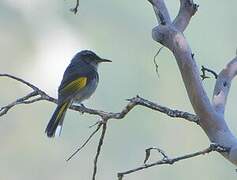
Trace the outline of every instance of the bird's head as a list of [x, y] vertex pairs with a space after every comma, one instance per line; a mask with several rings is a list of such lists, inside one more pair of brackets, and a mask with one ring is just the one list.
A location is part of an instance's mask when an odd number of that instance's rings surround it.
[[75, 62], [84, 61], [86, 63], [87, 63], [96, 67], [97, 67], [99, 63], [106, 62], [111, 62], [113, 61], [101, 58], [93, 52], [89, 50], [83, 50], [76, 54], [72, 61], [77, 61]]

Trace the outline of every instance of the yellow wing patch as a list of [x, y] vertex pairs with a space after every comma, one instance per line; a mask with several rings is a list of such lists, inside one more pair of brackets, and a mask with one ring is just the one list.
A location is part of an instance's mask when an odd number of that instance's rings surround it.
[[74, 80], [67, 85], [62, 89], [62, 91], [67, 92], [73, 92], [77, 90], [81, 89], [86, 86], [87, 82], [87, 78], [85, 77], [82, 77], [78, 78]]

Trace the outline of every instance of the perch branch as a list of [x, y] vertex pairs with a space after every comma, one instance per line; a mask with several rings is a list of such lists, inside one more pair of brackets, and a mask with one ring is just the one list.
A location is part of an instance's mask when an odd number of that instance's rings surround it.
[[[139, 105], [165, 114], [171, 117], [182, 118], [190, 122], [194, 122], [198, 124], [199, 123], [199, 119], [197, 116], [190, 113], [172, 109], [162, 106], [138, 96], [128, 99], [127, 98], [128, 103], [122, 110], [121, 112], [115, 113], [98, 110], [87, 108], [83, 106], [79, 106], [71, 105], [70, 109], [84, 113], [92, 114], [93, 115], [97, 115], [101, 117], [102, 121], [98, 122], [98, 126], [97, 127], [86, 140], [67, 160], [68, 161], [84, 148], [89, 142], [94, 135], [102, 128], [102, 130], [94, 161], [94, 166], [92, 179], [95, 180], [97, 169], [98, 159], [100, 154], [106, 131], [107, 125], [107, 121], [110, 119], [121, 119], [125, 117], [135, 106]], [[0, 110], [0, 116], [2, 116], [8, 112], [12, 108], [17, 105], [22, 104], [30, 104], [38, 101], [45, 100], [50, 102], [57, 103], [57, 99], [53, 98], [37, 87], [30, 83], [20, 78], [7, 74], [0, 74], [0, 76], [7, 77], [13, 79], [26, 85], [34, 91], [27, 95], [20, 98], [6, 106], [2, 107]]]
[[[228, 64], [226, 68], [219, 74], [216, 82], [216, 86], [214, 90], [212, 104], [211, 103], [203, 87], [198, 68], [192, 51], [183, 33], [190, 21], [192, 16], [196, 13], [198, 6], [191, 0], [180, 0], [180, 10], [173, 22], [171, 19], [164, 0], [148, 0], [152, 5], [158, 21], [158, 26], [152, 29], [152, 35], [153, 39], [169, 49], [175, 57], [181, 73], [190, 101], [197, 116], [186, 112], [175, 110], [161, 106], [138, 96], [130, 99], [128, 99], [128, 104], [121, 110], [123, 111], [117, 113], [101, 111], [73, 105], [70, 106], [70, 109], [89, 114], [100, 116], [103, 121], [84, 143], [81, 148], [72, 155], [69, 159], [72, 157], [86, 145], [95, 134], [102, 126], [102, 130], [94, 161], [93, 180], [95, 180], [98, 160], [101, 150], [106, 132], [107, 122], [110, 119], [122, 119], [137, 105], [143, 106], [153, 110], [158, 111], [172, 117], [179, 117], [191, 122], [194, 122], [200, 125], [207, 135], [210, 141], [219, 145], [213, 145], [201, 151], [174, 158], [170, 158], [158, 148], [155, 149], [163, 155], [163, 159], [153, 163], [143, 165], [137, 168], [123, 172], [118, 173], [118, 178], [121, 180], [125, 175], [144, 169], [158, 165], [165, 164], [172, 164], [179, 161], [216, 151], [221, 153], [225, 157], [233, 163], [237, 165], [237, 140], [228, 127], [224, 119], [224, 114], [225, 106], [231, 82], [237, 73], [237, 60], [236, 58]], [[34, 91], [6, 106], [5, 106], [0, 109], [0, 116], [2, 116], [15, 106], [21, 104], [30, 104], [38, 101], [45, 100], [50, 102], [57, 103], [57, 99], [51, 97], [41, 90], [32, 84], [14, 76], [6, 74], [0, 74], [0, 75], [14, 79], [30, 87]], [[79, 5], [79, 0], [77, 0], [77, 3], [72, 12], [77, 13]], [[151, 149], [147, 150], [145, 162], [149, 159]]]
[[[117, 173], [118, 180], [122, 180], [124, 176], [132, 173], [155, 166], [162, 165], [166, 164], [171, 165], [179, 161], [191, 158], [202, 155], [208, 154], [208, 153], [216, 151], [217, 152], [228, 152], [229, 150], [229, 148], [226, 148], [215, 144], [211, 144], [209, 147], [203, 150], [193, 153], [188, 154], [181, 156], [173, 158], [169, 158], [163, 151], [158, 148], [154, 148], [157, 149], [159, 153], [160, 152], [163, 157], [162, 159], [153, 163], [149, 163], [149, 164], [144, 163], [144, 164], [136, 168], [122, 172]], [[146, 153], [147, 155], [147, 152]]]
[[[84, 113], [87, 113], [92, 115], [96, 115], [100, 116], [103, 120], [106, 119], [106, 120], [111, 119], [121, 119], [125, 117], [134, 107], [138, 105], [146, 107], [153, 110], [158, 111], [167, 115], [171, 117], [176, 117], [184, 119], [188, 121], [198, 123], [199, 119], [196, 115], [187, 112], [176, 110], [175, 110], [162, 106], [138, 96], [137, 96], [130, 99], [126, 99], [130, 102], [121, 110], [123, 111], [116, 113], [111, 112], [107, 112], [100, 110], [91, 109], [86, 107], [73, 105], [70, 106], [70, 109]], [[54, 98], [48, 95], [37, 87], [30, 83], [24, 80], [11, 75], [5, 74], [0, 74], [0, 76], [3, 76], [11, 78], [16, 80], [32, 88], [34, 91], [26, 96], [23, 97], [18, 99], [12, 103], [1, 108], [0, 111], [0, 116], [2, 116], [7, 113], [7, 111], [14, 107], [15, 105], [24, 104], [28, 104], [43, 100], [49, 101], [50, 102], [57, 103], [57, 99]], [[31, 98], [36, 96], [40, 96], [39, 97], [31, 101], [25, 101]]]

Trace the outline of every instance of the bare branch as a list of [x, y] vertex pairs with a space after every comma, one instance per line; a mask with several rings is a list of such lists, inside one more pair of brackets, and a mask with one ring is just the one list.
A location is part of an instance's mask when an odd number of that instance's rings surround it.
[[151, 150], [155, 150], [160, 153], [163, 157], [163, 159], [167, 159], [168, 157], [164, 151], [159, 148], [154, 147], [148, 148], [145, 150], [145, 158], [144, 163], [145, 165], [148, 160], [150, 156], [151, 152]]
[[12, 75], [8, 74], [0, 74], [0, 76], [5, 77], [7, 77], [13, 79], [26, 85], [32, 89], [36, 94], [37, 92], [37, 95], [40, 95], [42, 99], [39, 100], [46, 100], [52, 102], [57, 103], [57, 100], [56, 99], [51, 97], [43, 91], [41, 90], [37, 87], [31, 83], [28, 82], [22, 79]]
[[195, 115], [185, 112], [177, 110], [174, 110], [157, 104], [142, 98], [138, 96], [136, 97], [128, 100], [131, 102], [136, 103], [134, 104], [144, 106], [150, 109], [158, 111], [167, 115], [171, 117], [178, 118], [182, 118], [191, 122], [199, 123], [199, 118]]
[[[173, 110], [169, 108], [162, 106], [159, 105], [148, 100], [142, 98], [138, 96], [135, 97], [127, 100], [130, 102], [123, 108], [121, 112], [115, 113], [111, 112], [107, 112], [99, 110], [91, 109], [86, 107], [73, 105], [70, 106], [70, 109], [84, 113], [87, 113], [92, 115], [96, 115], [100, 116], [103, 120], [106, 119], [106, 120], [111, 119], [121, 119], [123, 118], [137, 105], [143, 106], [153, 110], [160, 111], [158, 112], [164, 113], [171, 117], [177, 117], [182, 118], [188, 121], [198, 123], [199, 119], [196, 115], [191, 114], [187, 112], [177, 110]], [[16, 80], [29, 86], [30, 87], [34, 88], [34, 91], [28, 95], [18, 99], [12, 103], [8, 104], [10, 105], [5, 106], [0, 109], [0, 116], [1, 116], [7, 113], [9, 109], [10, 109], [16, 105], [23, 104], [28, 104], [43, 100], [49, 101], [50, 102], [57, 103], [57, 99], [54, 98], [48, 95], [37, 87], [30, 83], [22, 79], [15, 77], [11, 75], [3, 75], [5, 76]], [[30, 100], [28, 99], [35, 96], [39, 96], [39, 97], [30, 101], [26, 101], [26, 100]]]
[[[200, 119], [199, 122], [200, 125], [207, 135], [210, 141], [221, 145], [227, 147], [231, 147], [229, 154], [221, 153], [223, 156], [236, 165], [237, 165], [237, 139], [230, 130], [223, 116], [226, 99], [227, 95], [229, 91], [230, 80], [235, 76], [237, 67], [235, 60], [230, 63], [232, 68], [228, 65], [227, 69], [229, 69], [226, 73], [225, 69], [221, 74], [219, 74], [214, 92], [213, 101], [213, 106], [210, 101], [204, 88], [201, 80], [199, 71], [194, 56], [186, 38], [183, 33], [183, 31], [188, 24], [192, 16], [195, 14], [197, 7], [192, 0], [180, 0], [180, 10], [178, 15], [175, 20], [172, 24], [164, 25], [159, 25], [152, 30], [152, 36], [154, 40], [160, 43], [169, 49], [173, 54], [176, 60], [180, 70], [185, 87], [189, 97], [190, 101], [195, 112]], [[153, 1], [153, 6], [159, 9], [159, 2]]]
[[0, 74], [0, 76], [4, 77], [8, 77], [15, 80], [20, 82], [26, 85], [32, 89], [37, 92], [41, 92], [40, 91], [37, 87], [26, 81], [22, 79], [12, 75], [8, 74]]
[[[179, 161], [195, 157], [200, 155], [209, 153], [215, 151], [219, 152], [225, 157], [233, 163], [237, 165], [237, 140], [236, 138], [229, 129], [225, 121], [224, 116], [225, 106], [232, 79], [237, 75], [237, 58], [231, 61], [223, 71], [218, 76], [213, 96], [213, 105], [212, 105], [202, 84], [198, 68], [192, 51], [183, 33], [190, 21], [192, 16], [196, 13], [198, 6], [191, 0], [180, 0], [180, 9], [178, 14], [174, 21], [172, 22], [164, 0], [148, 0], [153, 6], [159, 25], [152, 30], [152, 35], [153, 39], [169, 49], [173, 54], [176, 59], [178, 65], [191, 103], [197, 116], [189, 113], [168, 108], [142, 98], [138, 96], [130, 99], [128, 99], [128, 103], [119, 113], [108, 112], [87, 108], [83, 106], [70, 105], [70, 109], [81, 112], [100, 116], [103, 122], [99, 123], [97, 127], [83, 144], [69, 157], [68, 161], [78, 152], [87, 145], [90, 140], [101, 127], [102, 131], [94, 160], [94, 166], [92, 180], [95, 180], [97, 172], [97, 166], [107, 127], [107, 123], [109, 119], [122, 119], [137, 105], [143, 106], [153, 110], [158, 111], [172, 117], [179, 117], [191, 122], [194, 122], [200, 125], [207, 135], [211, 142], [217, 143], [201, 151], [173, 158], [169, 158], [163, 151], [158, 148], [149, 148], [147, 149], [144, 163], [146, 163], [150, 156], [152, 150], [156, 150], [163, 155], [163, 159], [153, 163], [145, 164], [134, 169], [118, 173], [119, 180], [121, 180], [125, 175], [139, 171], [144, 169], [163, 164], [172, 164]], [[7, 74], [0, 74], [0, 75], [14, 79], [30, 87], [34, 91], [5, 106], [0, 109], [0, 116], [2, 116], [15, 106], [21, 104], [30, 104], [38, 101], [45, 100], [50, 102], [57, 103], [57, 99], [51, 97], [43, 91], [26, 81], [17, 77]], [[79, 5], [79, 0], [77, 0], [77, 4], [72, 10], [76, 15]], [[205, 70], [214, 74], [211, 70], [203, 68], [203, 78], [207, 78]]]
[[[138, 96], [135, 97], [127, 100], [130, 102], [120, 111], [122, 112], [115, 113], [92, 109], [87, 108], [84, 106], [80, 106], [70, 105], [70, 109], [84, 113], [101, 116], [102, 120], [97, 127], [86, 140], [67, 160], [68, 161], [78, 153], [82, 149], [88, 144], [91, 139], [98, 131], [102, 126], [102, 131], [94, 161], [94, 167], [92, 179], [95, 180], [96, 175], [97, 171], [97, 167], [98, 159], [100, 154], [106, 131], [107, 125], [107, 121], [110, 119], [122, 119], [137, 105], [143, 106], [148, 108], [165, 114], [171, 117], [182, 118], [188, 121], [192, 122], [199, 123], [199, 118], [195, 115], [185, 112], [177, 110], [173, 110], [169, 108], [162, 106], [142, 98]], [[16, 80], [28, 86], [33, 89], [33, 92], [21, 98], [20, 98], [6, 106], [2, 107], [0, 110], [0, 116], [3, 116], [5, 114], [13, 107], [20, 104], [30, 104], [38, 101], [45, 100], [50, 102], [57, 103], [57, 99], [51, 97], [37, 87], [30, 83], [24, 80], [11, 75], [4, 74], [1, 76], [5, 76]], [[30, 98], [36, 97], [34, 100]]]
[[[143, 164], [143, 165], [133, 169], [122, 172], [117, 173], [118, 179], [118, 180], [122, 180], [122, 178], [126, 175], [137, 172], [138, 171], [149, 168], [155, 166], [166, 164], [172, 165], [173, 164], [179, 161], [191, 158], [198, 156], [207, 154], [214, 151], [219, 152], [228, 152], [229, 150], [229, 148], [226, 148], [215, 144], [211, 144], [209, 147], [203, 150], [193, 153], [192, 153], [185, 155], [173, 158], [169, 158], [166, 154], [164, 154], [162, 160], [160, 160], [156, 162], [148, 164]], [[163, 152], [162, 150], [161, 152]]]
[[91, 139], [98, 131], [101, 127], [102, 123], [99, 123], [97, 127], [86, 140], [75, 152], [71, 155], [70, 156], [66, 161], [68, 161], [72, 159], [76, 154], [86, 146]]
[[155, 55], [153, 59], [153, 61], [154, 63], [157, 76], [159, 77], [158, 66], [157, 59], [156, 59], [160, 53], [163, 48], [163, 45], [162, 48], [161, 46]]
[[38, 92], [34, 91], [30, 93], [25, 96], [24, 96], [9, 104], [0, 108], [0, 116], [2, 116], [7, 113], [10, 109], [17, 105], [24, 104], [29, 104], [34, 102], [42, 100], [40, 99], [42, 98], [37, 98], [32, 100], [28, 100], [33, 97], [38, 96]]
[[171, 22], [170, 16], [168, 12], [167, 8], [164, 2], [164, 0], [148, 0], [153, 6], [153, 8], [154, 10], [159, 24], [163, 25], [170, 24]]
[[209, 78], [210, 78], [210, 77], [206, 75], [206, 71], [207, 72], [211, 73], [214, 77], [216, 80], [218, 76], [218, 74], [216, 72], [203, 66], [201, 66], [201, 70], [202, 72], [201, 76], [202, 80]]
[[193, 0], [180, 0], [180, 9], [178, 14], [173, 23], [173, 24], [180, 32], [184, 32], [184, 31], [188, 25], [190, 21], [192, 16], [196, 13], [198, 9], [198, 5], [193, 2]]
[[75, 7], [70, 9], [74, 14], [77, 14], [79, 6], [79, 0], [76, 0], [76, 4]]
[[75, 151], [66, 161], [68, 161], [73, 157], [81, 150], [87, 145], [90, 140], [98, 131], [102, 126], [102, 130], [101, 135], [99, 141], [99, 143], [97, 147], [96, 155], [94, 160], [94, 164], [92, 180], [96, 180], [95, 179], [97, 173], [97, 169], [98, 159], [101, 152], [101, 150], [103, 143], [107, 127], [107, 120], [103, 120], [103, 121], [104, 122], [100, 121], [97, 127], [91, 134], [87, 139], [82, 145], [82, 146]]
[[237, 57], [236, 57], [231, 61], [230, 61], [224, 69], [220, 72], [216, 81], [216, 84], [214, 89], [212, 102], [214, 107], [217, 112], [223, 114], [224, 116], [225, 108], [225, 107], [231, 84], [232, 79], [237, 75]]
[[[153, 39], [158, 42], [170, 49], [173, 53], [175, 57], [181, 73], [190, 101], [195, 111], [200, 119], [200, 123], [206, 134], [213, 123], [211, 122], [210, 118], [213, 114], [214, 110], [206, 93], [203, 87], [202, 82], [200, 78], [199, 71], [192, 52], [190, 47], [187, 41], [182, 32], [178, 31], [177, 27], [171, 25], [167, 26], [159, 26], [153, 29]], [[183, 10], [187, 6], [181, 6]], [[185, 0], [180, 2], [185, 3]], [[185, 15], [183, 18], [187, 18]]]
[[[190, 47], [187, 41], [182, 32], [178, 31], [177, 27], [170, 25], [168, 26], [159, 26], [153, 29], [153, 39], [158, 42], [170, 49], [173, 53], [177, 61], [187, 91], [191, 102], [193, 107], [195, 111], [203, 122], [203, 126], [208, 127], [208, 122], [204, 121], [213, 111], [211, 104], [207, 95], [203, 87], [202, 82], [200, 78], [198, 69]], [[160, 7], [157, 4], [156, 7]]]
[[95, 180], [96, 175], [97, 171], [97, 168], [98, 158], [100, 154], [104, 139], [107, 128], [107, 122], [104, 122], [102, 126], [102, 131], [101, 135], [97, 149], [96, 155], [94, 161], [94, 166], [92, 180]]

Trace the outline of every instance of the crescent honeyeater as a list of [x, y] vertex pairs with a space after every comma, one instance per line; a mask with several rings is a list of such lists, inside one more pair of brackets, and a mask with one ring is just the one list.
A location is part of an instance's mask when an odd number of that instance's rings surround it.
[[72, 103], [82, 103], [86, 99], [87, 99], [93, 94], [97, 87], [99, 80], [99, 76], [97, 70], [99, 63], [104, 62], [112, 62], [109, 60], [101, 58], [93, 52], [89, 50], [83, 50], [75, 55], [66, 69], [64, 73], [63, 78], [60, 85], [58, 89], [58, 103], [57, 107], [52, 116], [47, 126], [45, 131], [48, 137], [60, 136], [66, 112]]

